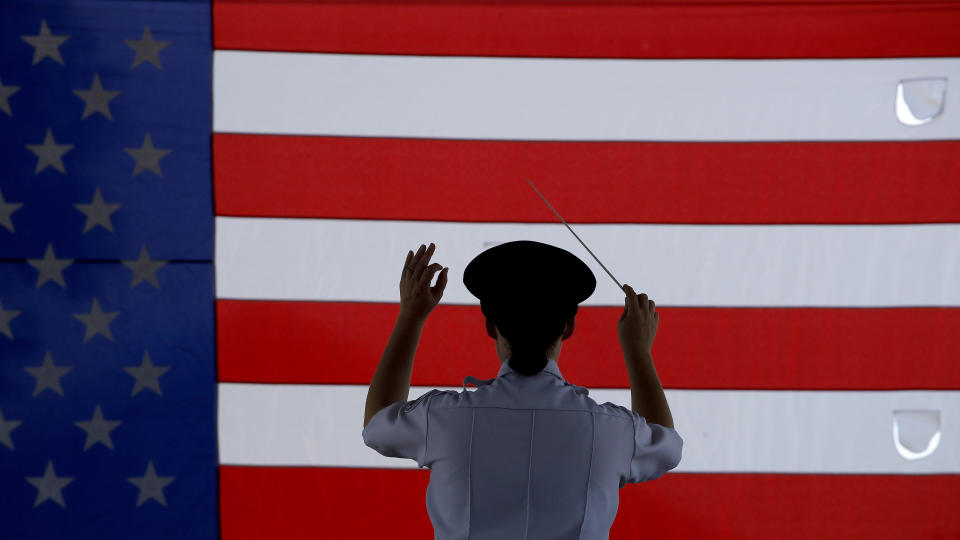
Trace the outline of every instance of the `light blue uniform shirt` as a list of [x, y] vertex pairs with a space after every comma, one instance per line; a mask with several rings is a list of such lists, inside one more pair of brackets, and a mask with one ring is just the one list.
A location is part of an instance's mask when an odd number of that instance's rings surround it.
[[[676, 430], [650, 422], [627, 408], [608, 402], [598, 404], [588, 396], [588, 389], [565, 381], [555, 360], [549, 358], [545, 369], [529, 378], [516, 373], [504, 362], [495, 379], [483, 380], [465, 376], [462, 391], [431, 390], [416, 400], [394, 403], [376, 413], [362, 432], [364, 443], [384, 456], [408, 458], [431, 470], [426, 497], [427, 510], [435, 532], [435, 540], [596, 540], [607, 539], [619, 505], [619, 490], [627, 484], [657, 479], [680, 463], [683, 441]], [[479, 386], [476, 391], [466, 391], [467, 381]]]

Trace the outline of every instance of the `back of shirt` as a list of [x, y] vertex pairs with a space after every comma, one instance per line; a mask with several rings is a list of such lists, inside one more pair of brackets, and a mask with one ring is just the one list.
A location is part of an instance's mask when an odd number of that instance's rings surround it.
[[[506, 367], [496, 378], [472, 392], [432, 391], [407, 408], [396, 404], [396, 429], [409, 430], [415, 421], [409, 415], [422, 410], [424, 445], [419, 451], [408, 443], [406, 450], [386, 449], [374, 433], [365, 431], [365, 441], [385, 455], [400, 455], [404, 452], [432, 471], [425, 501], [438, 540], [464, 539], [477, 540], [546, 539], [593, 540], [606, 539], [617, 512], [620, 489], [628, 483], [657, 479], [679, 463], [683, 441], [674, 429], [648, 423], [636, 413], [613, 403], [598, 404], [588, 396], [588, 389], [564, 382], [553, 359], [545, 370], [531, 377], [523, 377]], [[385, 425], [379, 434], [390, 431]]]

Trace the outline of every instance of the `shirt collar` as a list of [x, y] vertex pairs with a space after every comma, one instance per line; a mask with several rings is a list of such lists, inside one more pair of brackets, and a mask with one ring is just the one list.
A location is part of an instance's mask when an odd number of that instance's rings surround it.
[[[549, 373], [562, 380], [564, 380], [557, 363], [554, 359], [548, 358], [547, 364], [545, 366], [542, 371]], [[497, 378], [507, 373], [511, 373], [515, 371], [509, 366], [509, 360], [503, 362], [499, 371], [498, 370]]]

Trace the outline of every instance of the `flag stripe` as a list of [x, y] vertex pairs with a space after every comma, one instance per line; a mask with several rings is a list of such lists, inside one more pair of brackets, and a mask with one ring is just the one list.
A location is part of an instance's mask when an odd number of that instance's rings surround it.
[[[960, 257], [960, 224], [866, 226], [862, 225], [826, 226], [579, 224], [572, 228], [619, 281], [647, 293], [661, 306], [875, 307], [960, 305]], [[560, 223], [530, 224], [482, 224], [417, 221], [292, 219], [216, 217], [216, 298], [377, 302], [396, 302], [402, 264], [409, 250], [415, 251], [424, 242], [439, 246], [431, 261], [450, 267], [444, 303], [474, 305], [479, 302], [462, 284], [462, 271], [476, 254], [496, 243], [531, 237], [577, 254], [597, 277], [596, 292], [580, 306], [623, 306], [624, 296], [618, 285]], [[548, 214], [534, 193], [528, 196], [531, 213]]]
[[[960, 122], [931, 122], [921, 128], [897, 120], [898, 80], [936, 76], [960, 80], [960, 59], [822, 60], [609, 60], [355, 55], [230, 51], [214, 51], [214, 132], [519, 140], [650, 140], [683, 141], [882, 140], [935, 140], [960, 138]], [[960, 109], [960, 92], [946, 92], [944, 110]]]
[[[694, 389], [727, 389], [894, 390], [903, 388], [948, 390], [960, 388], [960, 371], [955, 363], [960, 356], [960, 308], [827, 309], [817, 308], [687, 308], [657, 306], [661, 319], [653, 351], [659, 375], [664, 387]], [[368, 384], [395, 323], [397, 303], [249, 301], [221, 299], [217, 301], [218, 377], [227, 382]], [[482, 378], [494, 377], [499, 366], [493, 339], [486, 334], [485, 319], [478, 307], [441, 303], [434, 311], [422, 334], [411, 384], [458, 386], [467, 373]], [[615, 327], [624, 307], [580, 306], [573, 336], [563, 344], [561, 365], [565, 378], [590, 388], [627, 388], [628, 382]]]
[[834, 223], [839, 224], [960, 222], [960, 197], [943, 196], [954, 191], [960, 174], [960, 141], [889, 142], [717, 143], [534, 141], [504, 141], [220, 134], [213, 135], [216, 214], [226, 216], [294, 217], [485, 222], [534, 222], [555, 219], [523, 179], [528, 177], [568, 221], [598, 223]]
[[[904, 538], [952, 538], [960, 536], [960, 524], [949, 501], [960, 500], [960, 475], [890, 475], [684, 474], [670, 473], [653, 482], [634, 485], [619, 491], [619, 508], [609, 539], [660, 538], [716, 538], [805, 540], [811, 538], [868, 538], [878, 540], [900, 540]], [[312, 539], [318, 537], [353, 538], [360, 529], [364, 538], [433, 538], [433, 532], [423, 500], [431, 473], [417, 470], [257, 467], [222, 466], [220, 477], [223, 540], [254, 538]], [[376, 509], [376, 520], [357, 507]], [[269, 492], [270, 497], [252, 496]]]
[[410, 3], [396, 4], [380, 1], [320, 3], [298, 1], [257, 3], [245, 0], [213, 0], [214, 46], [219, 49], [248, 49], [355, 53], [499, 56], [642, 58], [806, 58], [959, 56], [960, 48], [955, 32], [960, 25], [960, 6], [952, 2], [792, 2], [788, 1], [724, 3], [630, 2], [576, 3], [510, 2]]
[[[683, 459], [675, 472], [762, 472], [908, 474], [960, 472], [960, 454], [943, 447], [960, 437], [960, 424], [948, 416], [950, 411], [960, 410], [960, 391], [802, 391], [686, 390], [666, 389], [675, 426], [684, 436]], [[218, 435], [221, 464], [256, 465], [417, 468], [413, 459], [396, 459], [365, 451], [361, 436], [364, 405], [368, 389], [366, 385], [316, 385], [219, 383]], [[589, 396], [593, 401], [630, 407], [629, 389], [591, 389]], [[462, 386], [445, 387], [431, 386], [410, 387], [409, 401], [435, 388], [460, 391]], [[932, 411], [931, 413], [905, 416], [897, 411]], [[744, 441], [749, 441], [750, 451], [744, 452]]]

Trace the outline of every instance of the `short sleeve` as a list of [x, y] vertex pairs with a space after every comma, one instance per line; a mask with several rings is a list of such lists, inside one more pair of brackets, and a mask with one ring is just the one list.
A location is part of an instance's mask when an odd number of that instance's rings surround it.
[[387, 457], [395, 457], [412, 459], [416, 461], [419, 467], [424, 467], [424, 458], [426, 450], [428, 412], [431, 399], [443, 391], [434, 389], [411, 401], [398, 401], [378, 411], [363, 429], [362, 435], [365, 445]]
[[664, 475], [668, 471], [678, 466], [682, 454], [683, 440], [675, 429], [657, 424], [647, 423], [646, 418], [632, 410], [610, 402], [605, 402], [602, 407], [615, 411], [620, 415], [631, 418], [633, 430], [633, 438], [628, 442], [632, 445], [628, 452], [631, 457], [626, 474], [621, 477], [620, 489], [628, 483], [637, 483], [656, 479]]
[[654, 480], [662, 476], [668, 471], [677, 467], [681, 459], [683, 440], [675, 429], [646, 421], [645, 417], [641, 416], [634, 411], [630, 411], [634, 421], [634, 440], [635, 446], [629, 468], [629, 473], [626, 479], [627, 484]]

